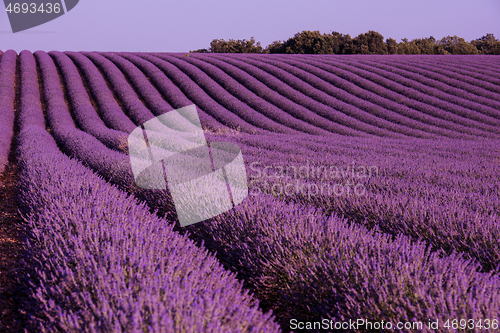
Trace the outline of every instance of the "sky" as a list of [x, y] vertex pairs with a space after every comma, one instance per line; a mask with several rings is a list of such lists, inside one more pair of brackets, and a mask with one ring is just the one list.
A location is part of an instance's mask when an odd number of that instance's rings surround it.
[[212, 39], [249, 39], [253, 36], [263, 47], [276, 40], [285, 40], [304, 30], [318, 30], [322, 33], [338, 32], [354, 36], [372, 30], [378, 31], [386, 38], [395, 38], [398, 42], [403, 38], [413, 39], [433, 36], [438, 39], [451, 35], [456, 35], [470, 41], [491, 33], [500, 40], [500, 0], [309, 0], [305, 1], [289, 0], [176, 0], [80, 0], [77, 6], [57, 19], [21, 32], [13, 33], [4, 6], [0, 9], [0, 50], [12, 49], [18, 52], [22, 50], [91, 51], [168, 52], [185, 52], [208, 47]]

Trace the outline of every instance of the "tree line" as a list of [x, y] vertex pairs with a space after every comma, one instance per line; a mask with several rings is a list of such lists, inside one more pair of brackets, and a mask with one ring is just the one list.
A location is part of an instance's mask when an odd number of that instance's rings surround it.
[[213, 39], [208, 49], [201, 49], [190, 52], [213, 53], [264, 53], [273, 54], [277, 53], [298, 54], [424, 54], [436, 54], [440, 55], [453, 54], [467, 55], [476, 54], [500, 55], [500, 41], [495, 38], [493, 34], [489, 34], [469, 42], [459, 36], [448, 36], [438, 40], [433, 37], [414, 39], [410, 41], [404, 37], [399, 43], [390, 37], [386, 41], [381, 34], [375, 31], [370, 31], [352, 38], [349, 34], [344, 34], [336, 32], [322, 34], [318, 31], [302, 31], [285, 41], [274, 41], [265, 48], [252, 37], [248, 40], [236, 40], [232, 39], [228, 41], [221, 39]]

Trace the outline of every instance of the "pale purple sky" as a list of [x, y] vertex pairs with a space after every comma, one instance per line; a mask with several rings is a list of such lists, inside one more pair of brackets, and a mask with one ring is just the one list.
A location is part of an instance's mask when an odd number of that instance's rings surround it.
[[41, 50], [105, 51], [182, 52], [208, 47], [211, 39], [248, 39], [252, 36], [264, 46], [275, 40], [284, 40], [303, 30], [318, 30], [322, 33], [336, 31], [354, 36], [369, 30], [379, 31], [385, 38], [391, 37], [399, 41], [405, 37], [411, 39], [433, 36], [438, 39], [450, 35], [457, 35], [469, 41], [491, 32], [500, 40], [500, 0], [309, 0], [305, 1], [289, 0], [220, 0], [216, 1], [184, 0], [180, 1], [138, 0], [80, 0], [79, 4], [71, 11], [55, 20], [23, 32], [13, 34], [4, 7], [0, 10], [0, 50], [13, 49], [18, 52], [25, 49], [32, 51]]

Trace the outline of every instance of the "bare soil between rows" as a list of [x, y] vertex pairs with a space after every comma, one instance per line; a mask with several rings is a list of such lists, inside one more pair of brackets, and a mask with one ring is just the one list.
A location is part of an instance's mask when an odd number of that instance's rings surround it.
[[24, 288], [20, 285], [19, 281], [24, 274], [24, 267], [22, 258], [24, 247], [24, 234], [23, 221], [18, 211], [17, 192], [16, 188], [17, 176], [17, 167], [14, 163], [10, 163], [7, 167], [5, 171], [0, 177], [0, 332], [19, 332], [23, 331], [25, 319], [20, 310], [22, 300], [25, 296]]

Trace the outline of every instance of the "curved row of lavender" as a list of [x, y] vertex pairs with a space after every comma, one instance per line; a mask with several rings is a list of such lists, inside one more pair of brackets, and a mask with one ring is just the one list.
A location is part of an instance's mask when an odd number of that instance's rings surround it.
[[[489, 263], [493, 262], [496, 262], [496, 259], [494, 259], [498, 257], [496, 255], [492, 257], [489, 257], [493, 259], [489, 261], [491, 262]], [[450, 235], [446, 235], [446, 233], [443, 237], [443, 239], [445, 239]], [[395, 205], [395, 207], [399, 207], [399, 205]], [[485, 255], [484, 257], [488, 257], [489, 256]], [[487, 253], [488, 255], [488, 251], [486, 251], [486, 255]], [[392, 214], [395, 215], [399, 215], [397, 214]], [[474, 246], [477, 247], [479, 246]], [[438, 220], [437, 218], [436, 220]]]
[[[474, 73], [474, 70], [468, 70], [458, 74], [456, 70], [442, 69], [438, 66], [438, 67], [429, 66], [428, 64], [422, 64], [418, 62], [410, 65], [414, 68], [413, 71], [422, 72], [429, 76], [430, 78], [440, 80], [449, 85], [458, 88], [468, 91], [479, 96], [483, 96], [500, 102], [500, 97], [498, 97], [498, 93], [500, 93], [500, 89], [497, 84], [489, 82], [488, 78], [489, 74], [486, 75], [486, 79], [484, 74], [480, 75]], [[495, 64], [494, 58], [493, 60], [493, 64]]]
[[[414, 236], [418, 235], [434, 245], [445, 249], [449, 251], [453, 249], [468, 253], [479, 260], [487, 266], [497, 265], [499, 256], [499, 248], [487, 240], [498, 236], [495, 219], [484, 219], [489, 222], [480, 229], [476, 228], [477, 217], [476, 212], [461, 208], [462, 213], [455, 217], [447, 215], [450, 209], [436, 209], [444, 207], [439, 203], [443, 198], [429, 198], [425, 201], [421, 198], [414, 198], [406, 196], [399, 196], [394, 199], [389, 196], [382, 196], [380, 192], [375, 196], [361, 200], [342, 198], [315, 198], [315, 202], [325, 206], [324, 200], [331, 206], [334, 201], [338, 212], [357, 218], [359, 223], [364, 223], [364, 217], [370, 217], [369, 225], [378, 224], [384, 231], [393, 233], [402, 232]], [[113, 157], [95, 159], [85, 151], [79, 156], [87, 165], [92, 165], [104, 176], [114, 182], [125, 180], [118, 177], [111, 178], [115, 173], [109, 172], [98, 163], [92, 164], [100, 160], [105, 160], [108, 164], [113, 161]], [[476, 234], [467, 244], [456, 242], [458, 235], [472, 233]], [[387, 216], [404, 216], [413, 223], [400, 224], [388, 219]], [[151, 204], [156, 204], [160, 206], [166, 202], [150, 195], [146, 200]], [[427, 213], [420, 208], [426, 204], [430, 207], [435, 207], [430, 221]], [[289, 163], [287, 156], [282, 154], [275, 160]], [[261, 162], [271, 165], [272, 161], [262, 159], [263, 153], [257, 152]], [[392, 178], [387, 177], [373, 186], [379, 186]], [[409, 189], [406, 183], [400, 191], [407, 190], [415, 191], [416, 187]], [[96, 144], [91, 141], [83, 146], [92, 145], [94, 150], [98, 150]], [[410, 184], [423, 185], [413, 181], [414, 177], [408, 177]], [[328, 166], [328, 161], [320, 161], [316, 159], [316, 163]], [[420, 166], [430, 167], [424, 163], [419, 163]], [[57, 128], [53, 133], [57, 136], [59, 132]], [[75, 144], [69, 150], [75, 152]], [[377, 209], [367, 209], [367, 207], [380, 207]], [[245, 148], [245, 154], [249, 155], [249, 150]], [[117, 166], [125, 162], [116, 162]], [[431, 234], [426, 230], [435, 230]], [[400, 163], [407, 164], [406, 159]], [[132, 93], [127, 98], [132, 99]], [[463, 223], [461, 219], [465, 220], [467, 224]], [[448, 200], [454, 201], [456, 197]], [[459, 228], [460, 233], [454, 228]], [[274, 145], [269, 149], [275, 149]], [[56, 100], [53, 95], [52, 100]], [[141, 102], [136, 100], [136, 104]], [[49, 109], [49, 114], [53, 113]], [[108, 156], [104, 151], [104, 156]], [[347, 154], [352, 155], [352, 151]], [[123, 161], [123, 155], [120, 160]]]
[[[33, 318], [36, 330], [42, 332], [145, 332], [188, 332], [278, 332], [279, 328], [270, 315], [261, 312], [257, 303], [242, 287], [232, 274], [224, 270], [214, 257], [185, 237], [173, 231], [172, 223], [151, 214], [146, 206], [108, 183], [78, 162], [61, 153], [54, 139], [45, 129], [39, 91], [36, 87], [37, 77], [35, 59], [27, 50], [20, 53], [21, 73], [21, 108], [17, 154], [20, 166], [20, 199], [31, 233], [29, 247], [36, 263], [36, 275], [33, 280], [32, 293], [41, 309]], [[54, 91], [54, 86], [48, 83], [44, 76], [44, 84], [53, 89], [45, 89], [45, 93]]]
[[[297, 134], [304, 133], [288, 126], [274, 119], [269, 118], [243, 103], [216, 84], [212, 86], [208, 85], [214, 81], [204, 73], [195, 73], [199, 75], [195, 81], [186, 73], [180, 70], [175, 66], [156, 57], [150, 54], [140, 54], [140, 57], [148, 61], [162, 71], [168, 78], [171, 81], [181, 89], [182, 93], [204, 111], [208, 113], [219, 121], [233, 128], [237, 128], [249, 133], [266, 133], [273, 132], [291, 134]], [[293, 122], [296, 128], [297, 122], [292, 117], [285, 115], [285, 122], [289, 121]], [[314, 128], [305, 124], [307, 128], [305, 131], [314, 131]], [[203, 88], [199, 85], [203, 82]], [[304, 121], [299, 123], [304, 125]]]
[[17, 56], [15, 52], [10, 50], [0, 55], [0, 174], [3, 173], [8, 162], [12, 139], [14, 134], [14, 121], [15, 117], [14, 108], [14, 101], [16, 96], [15, 87], [16, 64]]
[[[215, 66], [204, 63], [196, 59], [186, 59], [186, 63], [174, 56], [162, 54], [158, 54], [157, 57], [164, 60], [168, 60], [163, 64], [173, 65], [186, 74], [194, 81], [199, 83], [201, 87], [208, 91], [212, 91], [216, 95], [221, 94], [220, 103], [224, 103], [227, 98], [236, 99], [246, 104], [252, 109], [262, 114], [266, 117], [282, 123], [289, 127], [311, 134], [323, 135], [338, 132], [343, 134], [356, 135], [362, 135], [358, 132], [348, 131], [346, 127], [339, 127], [336, 123], [325, 117], [325, 115], [319, 115], [305, 107], [292, 102], [286, 98], [280, 98], [279, 94], [275, 94], [271, 96], [272, 91], [264, 88], [262, 84], [256, 92], [256, 87], [259, 82], [254, 80], [252, 89], [248, 89], [238, 81], [231, 77]], [[197, 67], [201, 69], [201, 71], [197, 70]], [[217, 90], [221, 91], [219, 93], [215, 92]]]
[[[36, 51], [34, 55], [38, 63], [43, 92], [43, 97], [46, 107], [47, 123], [55, 140], [66, 154], [83, 162], [87, 167], [91, 168], [111, 183], [126, 191], [130, 191], [139, 199], [148, 201], [153, 208], [158, 209], [162, 208], [172, 214], [173, 205], [166, 191], [151, 191], [142, 189], [135, 186], [134, 176], [132, 173], [129, 156], [123, 152], [123, 149], [113, 149], [107, 146], [97, 138], [77, 127], [69, 108], [75, 102], [70, 94], [67, 102], [57, 71], [56, 63], [60, 62], [65, 57], [53, 54], [55, 59], [60, 59], [55, 62], [48, 53]], [[103, 110], [112, 110], [112, 115], [108, 119], [114, 125], [122, 125], [132, 128], [137, 126], [123, 111], [113, 96], [113, 92], [107, 87], [106, 82], [94, 66], [95, 72], [93, 76], [88, 76], [88, 86], [91, 91], [97, 91], [98, 95], [93, 94], [98, 104], [103, 106]], [[95, 115], [91, 108], [79, 109], [82, 118], [87, 118]], [[108, 135], [115, 133], [118, 128], [109, 128], [100, 131]], [[87, 65], [79, 67], [85, 71], [92, 67]], [[148, 114], [137, 114], [138, 117], [148, 117]], [[96, 129], [100, 123], [96, 122]], [[84, 94], [80, 87], [80, 93]]]
[[[115, 73], [118, 69], [122, 72], [118, 77], [126, 76], [126, 80], [130, 81], [136, 92], [155, 116], [159, 116], [172, 107], [176, 109], [193, 104], [182, 92], [162, 71], [152, 64], [136, 56], [126, 53], [119, 56], [113, 53], [103, 53], [102, 55], [112, 61], [117, 68], [110, 67], [110, 73]], [[214, 130], [232, 131], [230, 128], [221, 123], [198, 107], [200, 120], [205, 129]]]
[[[260, 196], [235, 210], [236, 217], [226, 215], [204, 226], [192, 228], [193, 233], [205, 241], [209, 247], [217, 251], [220, 259], [237, 271], [242, 272], [247, 284], [252, 287], [267, 306], [275, 309], [282, 320], [286, 320], [290, 310], [312, 319], [319, 314], [340, 319], [356, 315], [362, 309], [364, 315], [383, 319], [396, 317], [399, 321], [420, 318], [430, 311], [439, 318], [462, 315], [472, 316], [479, 315], [462, 308], [463, 300], [470, 304], [478, 301], [477, 307], [494, 306], [483, 311], [481, 315], [496, 315], [497, 297], [493, 290], [497, 289], [497, 277], [475, 272], [477, 265], [454, 256], [438, 260], [440, 252], [429, 254], [424, 244], [413, 244], [405, 237], [397, 239], [393, 245], [389, 241], [391, 237], [356, 227], [352, 230], [347, 229], [346, 221], [334, 218], [329, 219], [313, 209], [296, 205], [285, 205], [268, 197]], [[347, 281], [353, 281], [351, 285], [344, 286], [349, 293], [360, 294], [353, 300], [340, 298], [345, 293], [328, 294], [328, 289], [340, 290], [334, 274], [318, 277], [313, 268], [323, 260], [321, 271], [340, 261], [334, 257], [327, 260], [322, 257], [324, 251], [317, 253], [310, 249], [311, 241], [301, 240], [299, 236], [304, 234], [313, 236], [316, 243], [321, 244], [327, 241], [331, 235], [342, 235], [349, 239], [361, 233], [366, 236], [356, 238], [355, 249], [362, 249], [364, 266], [359, 262], [353, 267], [366, 267], [368, 260], [374, 258], [381, 270], [368, 273], [364, 270], [356, 271], [350, 266], [338, 268], [341, 272], [351, 272], [356, 277]], [[381, 297], [388, 301], [390, 296], [382, 291], [392, 288], [385, 284], [402, 277], [400, 272], [392, 272], [392, 277], [386, 274], [391, 271], [382, 267], [393, 263], [395, 257], [415, 263], [413, 270], [422, 269], [423, 276], [410, 269], [407, 276], [416, 279], [410, 285], [418, 285], [416, 294], [422, 297], [431, 293], [448, 294], [450, 290], [428, 290], [435, 287], [433, 280], [455, 280], [470, 283], [461, 292], [454, 287], [454, 291], [462, 294], [453, 305], [447, 304], [447, 312], [443, 311], [444, 306], [436, 303], [431, 311], [428, 304], [419, 304], [419, 297], [410, 298], [397, 294], [391, 302], [402, 302], [391, 312], [379, 307]], [[45, 89], [53, 93], [57, 85], [57, 77], [51, 73], [50, 58], [41, 53], [36, 53], [41, 65]], [[308, 254], [303, 265], [305, 273], [298, 274], [288, 267], [297, 268], [297, 264], [284, 263], [296, 255], [295, 251]], [[309, 300], [305, 297], [303, 287], [308, 284], [323, 286], [319, 293]], [[358, 280], [367, 278], [381, 282], [381, 286], [372, 285], [373, 290], [358, 289], [362, 286]], [[62, 99], [62, 95], [48, 102], [47, 114], [62, 117], [64, 113], [51, 111], [51, 104]], [[337, 247], [339, 256], [345, 256], [353, 244], [347, 244], [345, 248]], [[476, 294], [475, 283], [488, 286], [484, 294]], [[341, 239], [333, 238], [326, 243], [325, 248], [334, 248], [332, 244], [342, 244]], [[380, 246], [388, 242], [387, 249], [397, 248], [393, 252], [381, 251]], [[416, 257], [401, 257], [401, 247]], [[292, 287], [283, 290], [283, 280], [272, 281], [281, 277]], [[266, 213], [285, 216], [281, 223], [275, 215], [267, 217]], [[248, 235], [250, 225], [252, 237], [243, 242], [239, 241]], [[266, 203], [279, 209], [265, 209]], [[316, 234], [309, 233], [313, 227], [318, 228]], [[457, 271], [465, 271], [465, 275], [456, 275]], [[262, 244], [273, 244], [272, 248], [262, 246]], [[324, 232], [329, 228], [341, 231]], [[54, 135], [61, 131], [56, 125]], [[337, 302], [329, 303], [328, 299], [336, 299]], [[360, 254], [352, 254], [359, 260]], [[296, 249], [301, 244], [306, 247]], [[383, 253], [377, 257], [373, 253]], [[276, 253], [277, 248], [284, 252]], [[288, 228], [295, 224], [295, 229]], [[315, 310], [308, 313], [311, 308]]]

